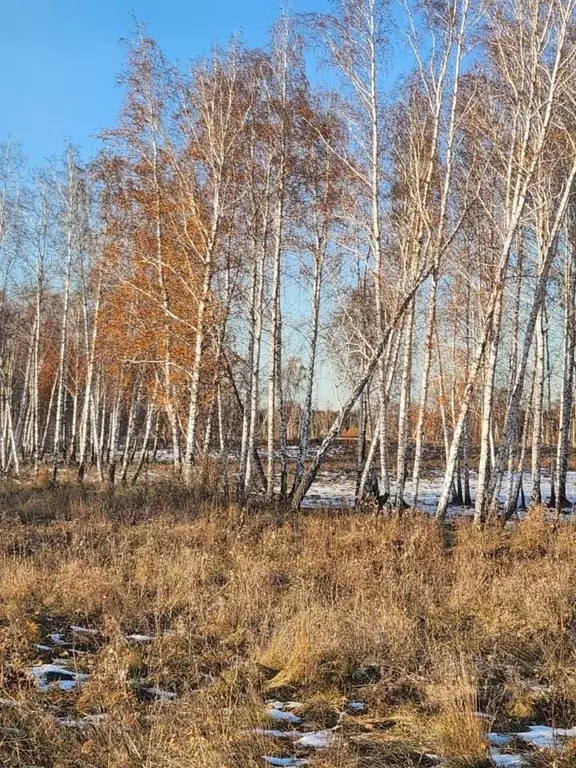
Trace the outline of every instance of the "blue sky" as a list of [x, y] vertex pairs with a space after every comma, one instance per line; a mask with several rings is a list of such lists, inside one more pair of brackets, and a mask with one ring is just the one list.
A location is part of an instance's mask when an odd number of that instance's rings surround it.
[[[264, 41], [269, 27], [280, 7], [279, 0], [125, 0], [0, 0], [0, 141], [8, 137], [20, 143], [24, 152], [35, 166], [51, 155], [60, 154], [66, 140], [71, 140], [88, 154], [96, 150], [98, 130], [113, 125], [122, 95], [114, 79], [122, 67], [123, 52], [118, 39], [128, 36], [133, 28], [132, 14], [146, 24], [148, 33], [155, 38], [170, 60], [185, 61], [208, 51], [215, 40], [224, 43], [236, 32], [241, 32], [249, 44], [256, 45]], [[287, 7], [294, 11], [326, 9], [328, 0], [291, 0]]]

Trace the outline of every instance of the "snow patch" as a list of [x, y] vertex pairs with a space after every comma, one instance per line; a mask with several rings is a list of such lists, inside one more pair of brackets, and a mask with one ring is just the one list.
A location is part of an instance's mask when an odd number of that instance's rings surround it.
[[95, 636], [99, 634], [99, 630], [76, 625], [70, 625], [70, 629], [73, 633], [78, 634], [84, 635]]
[[335, 742], [336, 736], [334, 730], [322, 730], [320, 731], [311, 732], [306, 734], [296, 741], [296, 745], [300, 747], [322, 750], [331, 748]]
[[538, 725], [528, 727], [527, 731], [511, 733], [488, 733], [485, 738], [490, 746], [489, 752], [491, 761], [498, 768], [514, 768], [528, 764], [522, 756], [502, 752], [501, 749], [509, 747], [514, 740], [520, 740], [538, 750], [546, 749], [560, 751], [562, 747], [562, 740], [570, 738], [576, 738], [576, 728], [566, 729], [555, 729], [548, 726]]
[[53, 644], [57, 646], [66, 646], [70, 644], [64, 639], [63, 633], [53, 633], [48, 635], [48, 639], [50, 639]]
[[502, 733], [497, 733], [489, 733], [486, 737], [490, 745], [497, 747], [508, 746], [511, 742], [513, 740], [514, 734]]
[[[301, 506], [309, 509], [320, 508], [345, 509], [355, 507], [356, 473], [352, 470], [321, 470]], [[444, 475], [443, 471], [433, 471], [420, 479], [418, 497], [418, 508], [431, 514], [435, 512], [443, 485]], [[568, 471], [567, 476], [567, 497], [572, 500], [576, 499], [576, 471]], [[448, 513], [448, 517], [460, 517], [473, 515], [474, 510], [466, 507], [450, 506]], [[548, 472], [543, 472], [541, 486], [542, 497], [547, 500], [551, 494], [551, 478]], [[471, 471], [469, 475], [471, 496], [475, 498], [477, 490], [477, 472]], [[503, 477], [499, 501], [505, 502], [509, 476], [506, 471]], [[408, 478], [405, 487], [405, 501], [410, 504], [412, 496], [412, 479]], [[530, 487], [530, 472], [524, 472], [523, 483], [525, 489]], [[393, 486], [390, 493], [394, 497], [395, 490]], [[519, 517], [524, 514], [519, 511]]]
[[139, 644], [146, 644], [151, 643], [156, 639], [153, 637], [148, 635], [135, 633], [133, 634], [127, 635], [125, 639], [132, 642]]
[[268, 718], [276, 722], [280, 722], [289, 724], [293, 725], [297, 725], [302, 722], [301, 718], [289, 711], [286, 711], [272, 707], [267, 710], [267, 714]]
[[71, 691], [88, 681], [90, 675], [82, 674], [70, 670], [59, 664], [44, 664], [31, 667], [29, 669], [40, 689], [45, 691], [57, 688], [63, 691]]
[[576, 728], [566, 729], [554, 729], [550, 727], [541, 725], [537, 726], [531, 726], [527, 732], [520, 732], [516, 734], [518, 738], [538, 749], [553, 749], [561, 747], [562, 739], [569, 738], [576, 738]]
[[490, 759], [496, 768], [520, 768], [527, 765], [526, 761], [520, 755], [506, 754], [494, 749], [490, 749]]

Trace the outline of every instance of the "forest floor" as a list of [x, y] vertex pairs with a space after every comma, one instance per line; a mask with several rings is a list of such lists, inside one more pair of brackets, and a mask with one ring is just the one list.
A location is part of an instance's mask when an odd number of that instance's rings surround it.
[[464, 518], [440, 527], [426, 514], [372, 517], [315, 510], [296, 516], [260, 510], [248, 514], [234, 506], [222, 508], [171, 483], [157, 482], [145, 487], [103, 492], [89, 486], [2, 485], [0, 493], [0, 766], [47, 768], [263, 768], [267, 765], [348, 768], [405, 768], [519, 766], [568, 768], [576, 763], [576, 529], [569, 520], [551, 524], [544, 509], [505, 529], [477, 530]]
[[[302, 505], [303, 509], [350, 509], [354, 508], [357, 479], [356, 444], [348, 440], [337, 444], [324, 463]], [[426, 445], [423, 452], [422, 471], [419, 485], [418, 508], [431, 514], [435, 513], [442, 490], [444, 475], [443, 469], [444, 449], [438, 446]], [[231, 452], [225, 461], [226, 467], [222, 473], [222, 459], [215, 455], [208, 463], [208, 484], [217, 482], [215, 475], [221, 480], [223, 475], [233, 477], [237, 469], [238, 456]], [[552, 496], [552, 472], [554, 449], [547, 445], [544, 450], [546, 457], [541, 470], [541, 481], [540, 486], [542, 503], [547, 504]], [[150, 479], [166, 479], [171, 475], [173, 456], [171, 451], [159, 451], [160, 460], [146, 468]], [[576, 503], [576, 450], [571, 448], [568, 459], [566, 494], [569, 501]], [[473, 516], [473, 506], [451, 504], [448, 511], [450, 517]], [[288, 456], [289, 488], [292, 481], [298, 450], [298, 446], [288, 446]], [[526, 503], [529, 502], [532, 483], [530, 469], [523, 472], [523, 487]], [[412, 497], [411, 461], [409, 457], [407, 478], [405, 488], [405, 499], [409, 504]], [[470, 469], [469, 474], [470, 491], [472, 499], [476, 497], [477, 477], [476, 469]], [[501, 503], [505, 501], [508, 488], [508, 473], [504, 472], [500, 496]], [[309, 447], [308, 458], [312, 458], [318, 448], [314, 445]], [[471, 454], [470, 461], [471, 467], [477, 466], [478, 457]], [[266, 463], [266, 451], [260, 450], [261, 462]], [[523, 517], [525, 512], [519, 508], [518, 516]], [[275, 483], [279, 491], [279, 473]], [[395, 486], [392, 482], [392, 495]], [[572, 508], [563, 511], [570, 513]], [[381, 484], [380, 491], [385, 492]]]

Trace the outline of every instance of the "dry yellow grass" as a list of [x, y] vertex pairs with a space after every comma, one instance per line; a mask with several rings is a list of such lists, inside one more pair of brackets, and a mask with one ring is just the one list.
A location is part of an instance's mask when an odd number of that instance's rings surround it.
[[[235, 508], [223, 510], [189, 497], [182, 489], [164, 486], [112, 495], [71, 488], [22, 488], [0, 498], [3, 520], [0, 547], [0, 697], [13, 699], [17, 706], [0, 706], [0, 765], [57, 768], [185, 768], [263, 768], [263, 754], [287, 754], [287, 745], [253, 734], [254, 727], [266, 725], [265, 698], [287, 698], [303, 701], [306, 720], [319, 728], [336, 728], [335, 749], [313, 756], [312, 765], [344, 768], [430, 765], [424, 753], [442, 754], [451, 766], [487, 766], [484, 733], [490, 723], [477, 712], [488, 713], [499, 729], [535, 721], [568, 727], [576, 724], [576, 534], [570, 523], [553, 527], [537, 513], [513, 529], [477, 531], [465, 522], [443, 530], [424, 517], [378, 519], [320, 513], [295, 520], [259, 511], [245, 515]], [[91, 675], [79, 693], [41, 692], [30, 680], [26, 669], [44, 657], [33, 647], [53, 631], [75, 623], [99, 630], [99, 635], [78, 637], [77, 670]], [[172, 705], [141, 701], [136, 683], [177, 692], [178, 698]], [[55, 718], [101, 713], [108, 717], [86, 730], [62, 727]], [[356, 717], [341, 715], [349, 698], [364, 699], [368, 712]], [[138, 645], [127, 641], [125, 635], [136, 632], [154, 636], [153, 643]], [[538, 765], [553, 765], [551, 756], [536, 755]], [[571, 765], [568, 751], [558, 765]]]

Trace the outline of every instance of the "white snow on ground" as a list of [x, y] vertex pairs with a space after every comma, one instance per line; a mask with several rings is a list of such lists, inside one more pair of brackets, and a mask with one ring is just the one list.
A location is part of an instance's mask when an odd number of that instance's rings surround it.
[[301, 724], [301, 718], [297, 716], [291, 712], [278, 709], [272, 707], [267, 710], [267, 714], [268, 718], [276, 722], [282, 722], [287, 724], [296, 725]]
[[[327, 470], [319, 472], [316, 480], [303, 503], [303, 508], [353, 508], [354, 498], [356, 483], [356, 473], [351, 470]], [[419, 485], [418, 508], [433, 512], [436, 507], [440, 496], [444, 478], [443, 471], [434, 471], [427, 476], [422, 478]], [[567, 495], [569, 499], [576, 502], [576, 471], [569, 471], [567, 477]], [[545, 502], [550, 498], [551, 488], [550, 474], [543, 473], [541, 487], [542, 498]], [[528, 503], [531, 489], [530, 473], [524, 472], [523, 481], [524, 492]], [[473, 502], [476, 495], [477, 485], [477, 472], [470, 471], [470, 489]], [[473, 514], [472, 508], [451, 507], [450, 514]], [[406, 480], [405, 503], [410, 503], [412, 492], [412, 481]], [[505, 472], [499, 499], [505, 501], [508, 477]]]
[[48, 635], [48, 637], [54, 645], [61, 646], [65, 646], [70, 644], [64, 639], [63, 633], [53, 633]]
[[156, 639], [153, 637], [148, 635], [140, 634], [134, 634], [127, 635], [125, 639], [132, 642], [139, 644], [146, 644], [151, 643]]
[[515, 734], [507, 733], [489, 733], [486, 738], [488, 742], [491, 746], [500, 747], [505, 747], [509, 745], [512, 741]]
[[309, 748], [321, 750], [328, 749], [333, 746], [336, 738], [336, 733], [332, 730], [323, 730], [307, 733], [295, 742], [297, 746], [304, 748]]
[[529, 764], [521, 755], [500, 751], [511, 745], [514, 740], [521, 740], [531, 747], [538, 750], [544, 749], [562, 751], [564, 739], [576, 738], [576, 728], [566, 729], [556, 729], [541, 725], [529, 726], [526, 731], [511, 733], [490, 733], [485, 737], [490, 746], [489, 752], [492, 763], [498, 768], [515, 768]]
[[[339, 470], [320, 470], [314, 483], [302, 504], [303, 509], [331, 508], [336, 509], [353, 508], [356, 484], [356, 471], [349, 469]], [[441, 493], [444, 476], [443, 471], [431, 471], [421, 478], [419, 488], [418, 508], [432, 512], [434, 511]], [[567, 473], [567, 498], [576, 504], [576, 470]], [[545, 502], [550, 498], [551, 484], [549, 472], [543, 470], [541, 486], [542, 497]], [[157, 463], [171, 463], [174, 457], [170, 448], [157, 451], [156, 459]], [[474, 511], [470, 508], [453, 506], [449, 508], [449, 515], [454, 516], [471, 515]], [[477, 487], [477, 473], [471, 469], [469, 474], [472, 503], [475, 499]], [[526, 501], [529, 501], [531, 487], [530, 472], [524, 472], [523, 485]], [[411, 477], [406, 480], [405, 491], [405, 502], [409, 504], [412, 496], [412, 483]], [[299, 445], [290, 445], [287, 452], [289, 460], [295, 461], [299, 453]], [[505, 473], [503, 479], [500, 500], [505, 500], [509, 474]], [[329, 455], [333, 459], [343, 452], [343, 446], [334, 446]], [[315, 445], [308, 447], [307, 460], [313, 459], [318, 449]], [[231, 461], [238, 458], [237, 453], [231, 452], [226, 455]], [[259, 451], [262, 461], [266, 461], [267, 451]], [[213, 458], [220, 458], [219, 453], [214, 453]], [[275, 456], [279, 459], [280, 453], [275, 450]]]
[[[172, 464], [174, 460], [174, 455], [171, 448], [159, 448], [155, 455], [155, 462], [160, 463]], [[287, 456], [289, 461], [295, 461], [299, 458], [300, 449], [300, 445], [287, 445]], [[306, 456], [307, 460], [314, 459], [318, 450], [318, 445], [313, 444], [308, 446]], [[333, 457], [342, 454], [346, 447], [337, 444], [331, 448], [329, 456]], [[232, 460], [239, 458], [239, 451], [229, 451], [224, 454], [224, 458]], [[258, 452], [262, 462], [266, 461], [268, 454], [267, 450], [259, 448]], [[211, 451], [209, 457], [215, 459], [219, 459], [223, 458], [219, 451]], [[280, 450], [274, 450], [274, 456], [278, 461], [281, 456]], [[136, 456], [140, 456], [140, 451], [137, 451]], [[120, 454], [124, 450], [120, 446]]]
[[490, 758], [493, 764], [497, 768], [520, 768], [527, 765], [527, 764], [523, 757], [519, 755], [509, 754], [502, 753], [495, 749], [490, 749]]
[[85, 683], [89, 679], [89, 675], [81, 674], [66, 668], [60, 664], [44, 664], [31, 667], [29, 670], [39, 686], [40, 690], [46, 691], [54, 688], [58, 688], [63, 691], [71, 691]]
[[76, 634], [95, 636], [99, 634], [99, 631], [96, 629], [87, 628], [82, 626], [75, 625], [71, 625], [70, 628], [71, 631]]
[[[329, 749], [334, 745], [336, 738], [335, 729], [301, 732], [294, 730], [281, 730], [257, 728], [253, 731], [256, 735], [265, 737], [292, 741], [297, 748], [308, 750], [324, 750]], [[289, 726], [300, 724], [303, 720], [288, 710], [295, 709], [300, 709], [303, 705], [297, 702], [268, 701], [266, 713], [269, 718]], [[297, 766], [308, 765], [309, 760], [296, 757], [284, 757], [280, 758], [264, 756], [265, 762], [273, 766]], [[364, 702], [355, 701], [349, 703], [358, 705]]]
[[[494, 768], [522, 768], [530, 764], [518, 742], [525, 742], [527, 749], [562, 751], [565, 739], [576, 738], [576, 728], [566, 729], [555, 729], [547, 726], [535, 725], [518, 732], [504, 733], [491, 732], [486, 734], [485, 739], [488, 745], [488, 756]], [[254, 734], [262, 737], [292, 742], [297, 750], [330, 750], [336, 743], [340, 724], [330, 729], [305, 731], [309, 724], [303, 724], [303, 731], [257, 728], [253, 730]], [[289, 709], [303, 707], [297, 702], [268, 701], [266, 711], [269, 718], [276, 719], [289, 726], [301, 722], [301, 718], [296, 717]], [[301, 763], [297, 757], [284, 757], [280, 758], [264, 756], [265, 762], [273, 766], [293, 766], [309, 764], [306, 759]], [[366, 711], [366, 704], [360, 700], [347, 701], [346, 709], [342, 711], [340, 720], [346, 713], [358, 713]], [[444, 758], [434, 755], [426, 755], [430, 758], [438, 760], [439, 765], [444, 764]], [[491, 719], [488, 715], [477, 713], [480, 718]]]
[[554, 749], [562, 747], [563, 740], [570, 738], [576, 738], [576, 728], [566, 729], [557, 729], [542, 725], [529, 726], [526, 731], [510, 733], [489, 733], [486, 738], [489, 744], [494, 747], [506, 747], [510, 745], [514, 739], [519, 739], [537, 749]]
[[561, 748], [563, 739], [570, 738], [576, 738], [576, 728], [566, 729], [555, 729], [545, 726], [531, 726], [527, 732], [520, 732], [516, 734], [518, 738], [538, 749], [550, 749]]

